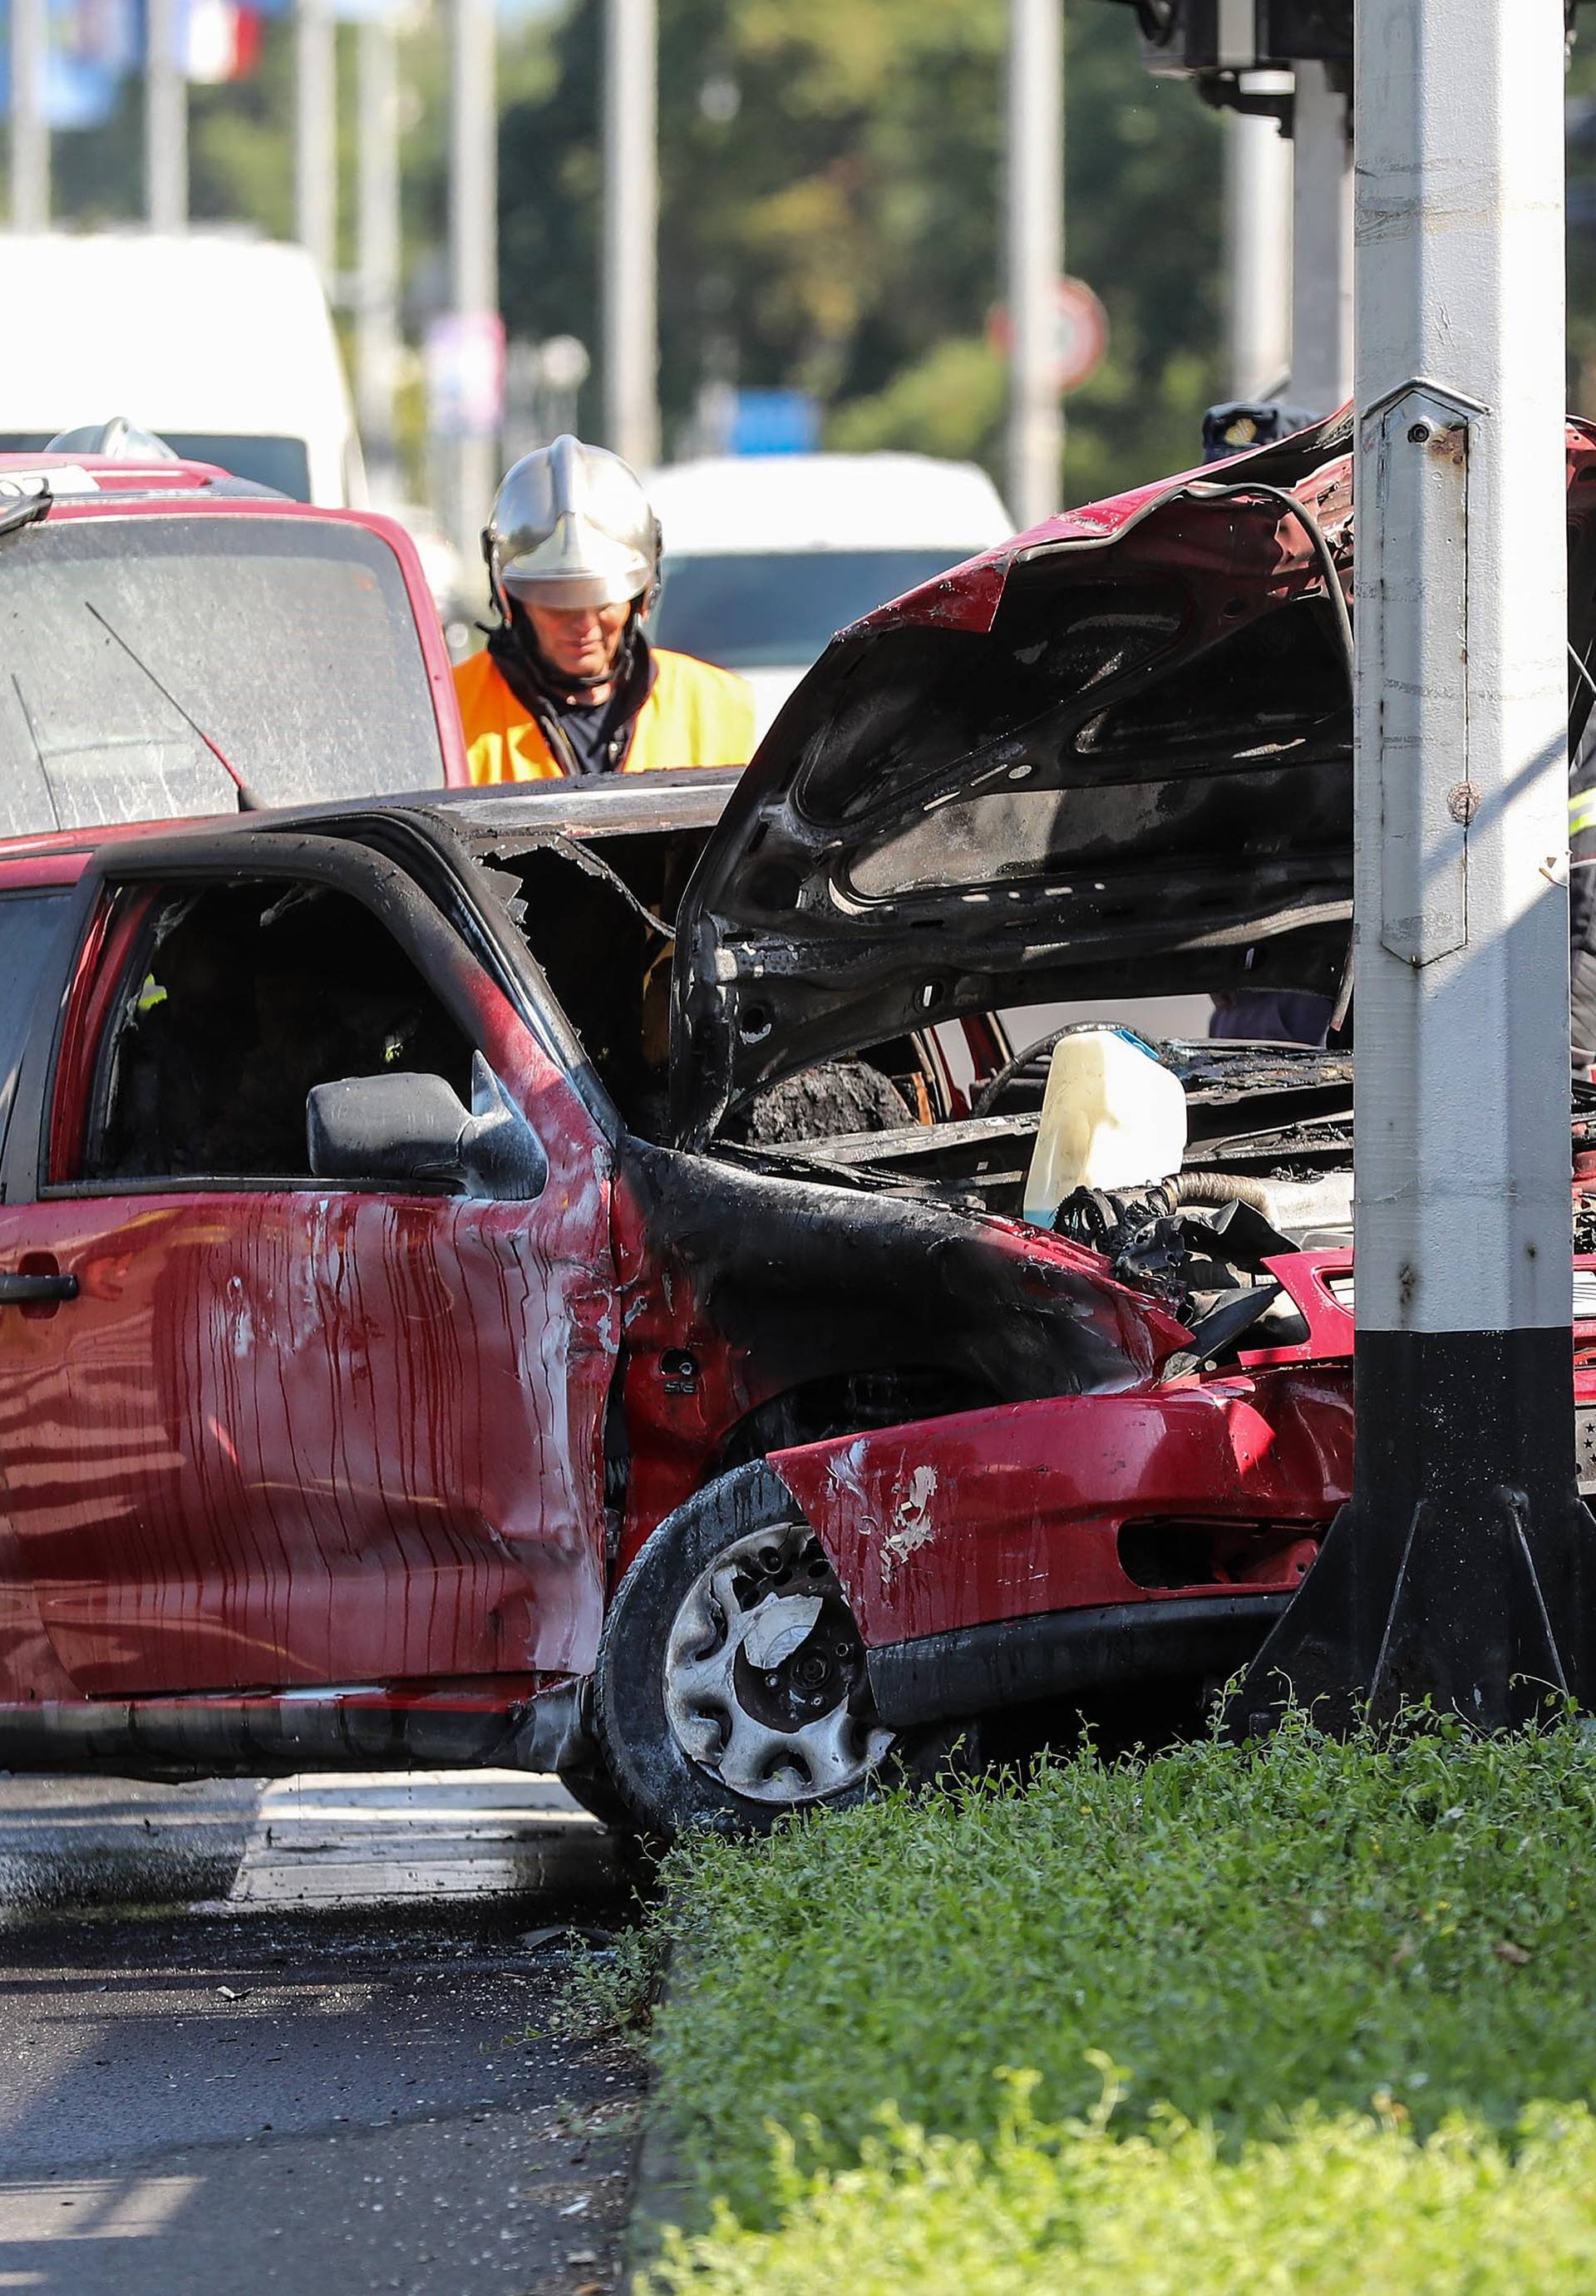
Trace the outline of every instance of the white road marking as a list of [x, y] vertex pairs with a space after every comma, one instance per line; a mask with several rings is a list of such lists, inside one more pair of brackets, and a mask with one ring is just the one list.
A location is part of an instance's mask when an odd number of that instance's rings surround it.
[[434, 1772], [308, 1775], [273, 1784], [265, 1789], [228, 1900], [229, 1905], [272, 1906], [466, 1898], [601, 1884], [612, 1872], [607, 1835], [554, 1779], [511, 1771]]

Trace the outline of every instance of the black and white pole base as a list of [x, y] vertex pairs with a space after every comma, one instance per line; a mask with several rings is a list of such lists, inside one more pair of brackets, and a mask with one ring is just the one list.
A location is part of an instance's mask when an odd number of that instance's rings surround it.
[[1355, 1496], [1333, 1526], [1314, 1571], [1247, 1677], [1238, 1718], [1248, 1727], [1271, 1719], [1290, 1696], [1328, 1726], [1344, 1726], [1364, 1710], [1381, 1721], [1426, 1702], [1492, 1729], [1526, 1721], [1544, 1711], [1549, 1699], [1592, 1703], [1592, 1620], [1596, 1613], [1596, 1529], [1576, 1489], [1569, 1333], [1557, 1327], [1537, 1331], [1426, 1333], [1360, 1332], [1357, 1343]]
[[1596, 1529], [1576, 1495], [1573, 1414], [1567, 868], [1567, 734], [1562, 9], [1545, 0], [1358, 0], [1355, 31], [1357, 449], [1355, 1025], [1356, 1436], [1354, 1494], [1292, 1608], [1246, 1678], [1237, 1719], [1247, 1729], [1275, 1712], [1285, 1687], [1332, 1717], [1429, 1701], [1489, 1726], [1514, 1722], [1554, 1693], [1596, 1703], [1592, 1653]]

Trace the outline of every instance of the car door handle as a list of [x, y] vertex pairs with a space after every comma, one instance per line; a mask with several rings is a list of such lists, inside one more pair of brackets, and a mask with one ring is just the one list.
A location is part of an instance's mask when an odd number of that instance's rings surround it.
[[0, 1306], [61, 1301], [75, 1299], [80, 1290], [76, 1275], [58, 1273], [20, 1273], [13, 1271], [0, 1271]]

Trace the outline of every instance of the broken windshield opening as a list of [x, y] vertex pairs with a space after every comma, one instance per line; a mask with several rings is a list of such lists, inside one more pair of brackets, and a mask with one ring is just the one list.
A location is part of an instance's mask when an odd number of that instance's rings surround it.
[[[701, 828], [664, 835], [573, 840], [553, 832], [532, 848], [493, 848], [491, 864], [495, 890], [506, 904], [585, 1057], [628, 1128], [646, 1139], [669, 1139], [671, 932], [683, 889], [709, 832]], [[951, 1112], [949, 1059], [969, 1065], [970, 1046], [962, 1031], [958, 1044], [939, 1047], [909, 1036], [886, 1040], [855, 1058], [811, 1065], [756, 1097], [728, 1128], [727, 1139], [757, 1150], [839, 1135], [880, 1134], [932, 1123]], [[1000, 1026], [989, 1029], [994, 1063], [1007, 1046]]]
[[277, 805], [441, 785], [445, 770], [424, 658], [398, 559], [381, 538], [355, 524], [262, 513], [53, 519], [0, 554], [0, 629], [8, 675], [0, 685], [0, 835], [230, 810], [237, 793], [192, 725], [202, 727], [263, 804]]

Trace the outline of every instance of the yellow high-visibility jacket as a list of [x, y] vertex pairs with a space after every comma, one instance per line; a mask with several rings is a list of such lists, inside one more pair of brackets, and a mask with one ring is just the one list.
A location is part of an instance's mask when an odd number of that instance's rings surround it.
[[[628, 774], [679, 767], [740, 766], [747, 762], [754, 744], [755, 709], [751, 688], [737, 675], [671, 651], [653, 649], [651, 685], [632, 724], [629, 742], [618, 770]], [[515, 694], [487, 650], [456, 665], [454, 673], [472, 783], [483, 784], [562, 777], [562, 769], [534, 714]]]

